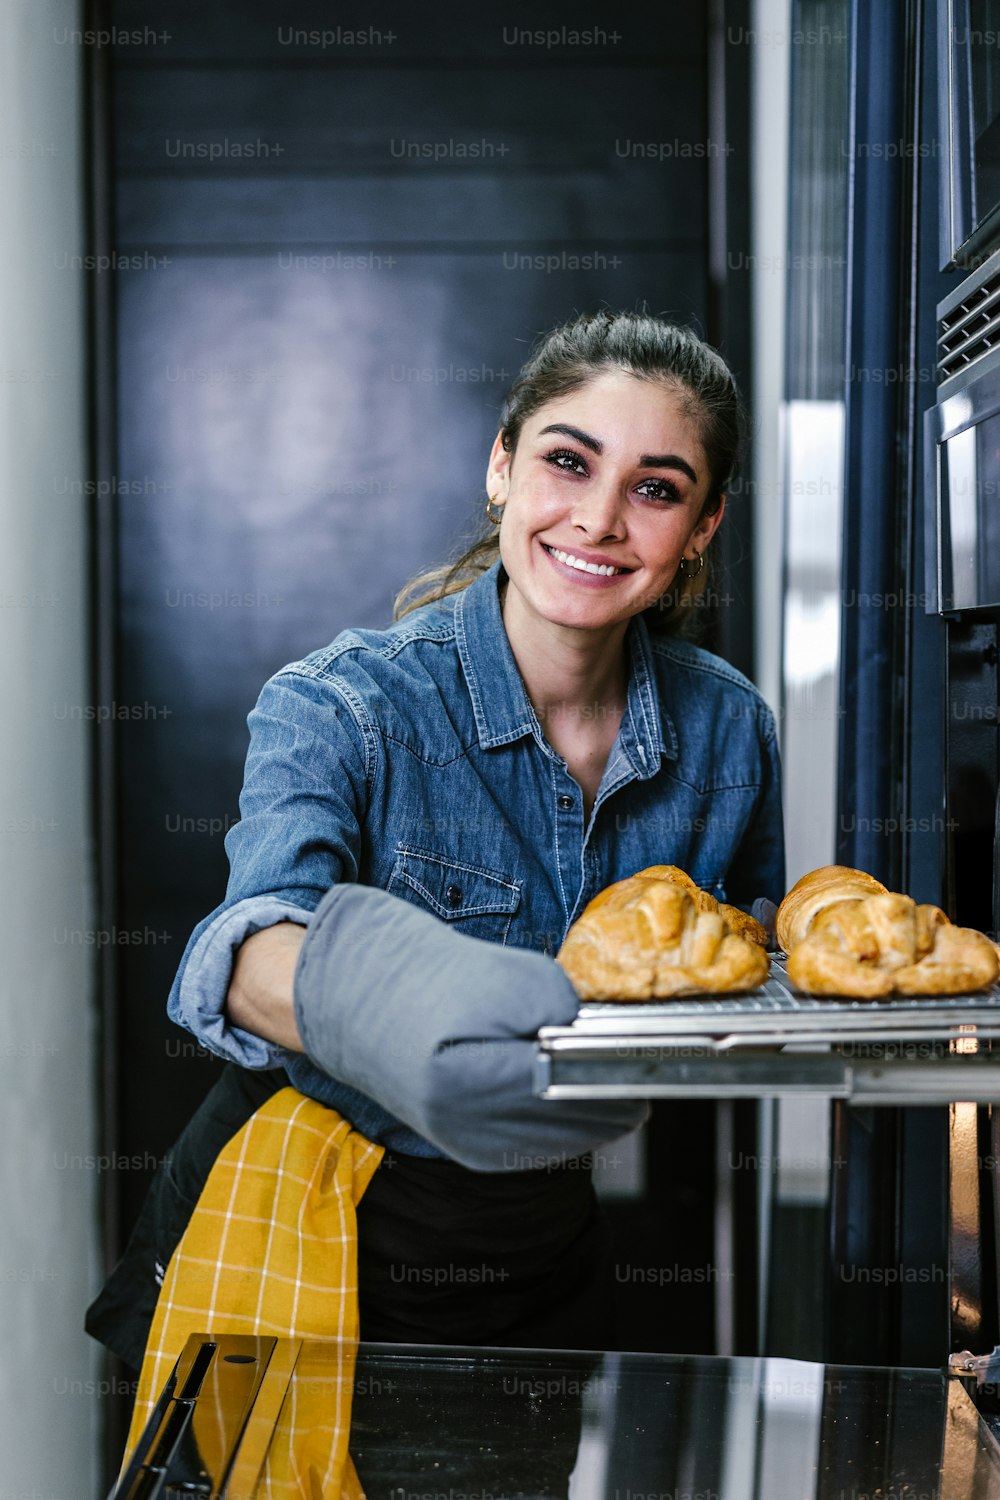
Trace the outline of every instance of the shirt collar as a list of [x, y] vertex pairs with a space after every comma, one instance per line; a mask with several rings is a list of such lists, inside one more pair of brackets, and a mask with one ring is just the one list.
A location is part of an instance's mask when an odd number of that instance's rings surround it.
[[[480, 746], [486, 749], [509, 743], [530, 733], [541, 741], [541, 730], [512, 652], [503, 621], [499, 592], [503, 564], [498, 560], [457, 595], [454, 617], [458, 650], [473, 707]], [[626, 636], [631, 662], [626, 714], [622, 724], [622, 741], [640, 779], [655, 773], [662, 755], [677, 758], [677, 735], [668, 711], [661, 705], [657, 691], [652, 649], [645, 620], [639, 614], [631, 619]]]

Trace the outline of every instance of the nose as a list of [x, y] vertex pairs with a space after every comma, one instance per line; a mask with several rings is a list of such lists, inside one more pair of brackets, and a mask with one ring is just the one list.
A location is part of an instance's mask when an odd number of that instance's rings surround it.
[[572, 518], [574, 525], [594, 541], [623, 538], [625, 533], [625, 509], [617, 486], [609, 482], [605, 484], [591, 484], [586, 487], [586, 493], [578, 492]]

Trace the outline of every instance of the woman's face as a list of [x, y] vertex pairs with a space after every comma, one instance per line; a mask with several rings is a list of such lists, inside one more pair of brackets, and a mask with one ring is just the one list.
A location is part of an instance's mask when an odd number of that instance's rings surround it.
[[[603, 372], [575, 392], [548, 402], [524, 422], [514, 456], [505, 453], [498, 434], [487, 471], [487, 491], [503, 508], [499, 539], [502, 564], [527, 608], [553, 624], [597, 629], [619, 623], [655, 603], [673, 584], [681, 558], [703, 552], [722, 517], [724, 501], [713, 515], [698, 519], [710, 487], [709, 467], [696, 422], [684, 412], [684, 397], [663, 382], [642, 380], [622, 371]], [[580, 562], [616, 569], [599, 573], [580, 569]]]

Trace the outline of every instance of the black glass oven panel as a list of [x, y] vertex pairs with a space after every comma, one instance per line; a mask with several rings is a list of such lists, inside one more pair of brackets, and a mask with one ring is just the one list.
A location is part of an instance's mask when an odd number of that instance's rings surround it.
[[971, 88], [973, 190], [972, 198], [972, 216], [975, 224], [1000, 203], [1000, 0], [971, 0], [968, 42], [968, 63]]
[[946, 578], [944, 607], [950, 610], [1000, 607], [1000, 412], [948, 438], [944, 446], [943, 478], [947, 504], [947, 535], [943, 539], [950, 580]]

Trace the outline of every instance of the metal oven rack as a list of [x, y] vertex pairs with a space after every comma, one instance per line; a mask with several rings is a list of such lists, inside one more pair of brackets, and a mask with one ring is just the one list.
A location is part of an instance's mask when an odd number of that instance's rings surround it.
[[543, 1027], [538, 1036], [535, 1091], [546, 1098], [673, 1097], [771, 1097], [808, 1094], [881, 1105], [1000, 1101], [1000, 1047], [994, 1055], [991, 1043], [1000, 1039], [1000, 985], [974, 995], [874, 1002], [820, 1000], [798, 994], [787, 979], [784, 954], [772, 955], [771, 976], [765, 985], [738, 998], [730, 995], [637, 1004], [585, 1003], [571, 1026]]

